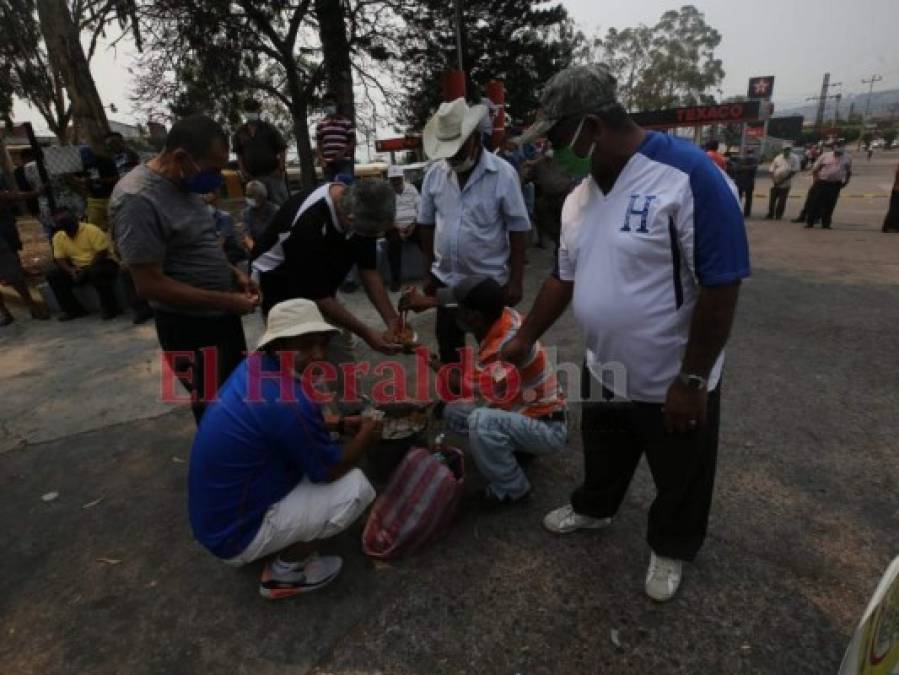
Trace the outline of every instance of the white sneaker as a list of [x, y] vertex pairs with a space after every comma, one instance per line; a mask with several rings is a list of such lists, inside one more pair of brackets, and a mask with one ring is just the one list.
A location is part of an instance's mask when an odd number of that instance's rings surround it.
[[682, 561], [675, 559], [658, 556], [652, 551], [645, 583], [645, 591], [650, 598], [659, 602], [665, 602], [669, 600], [676, 594], [682, 579]]
[[267, 599], [280, 599], [320, 589], [336, 579], [342, 568], [342, 559], [338, 556], [318, 556], [314, 554], [302, 562], [295, 565], [288, 571], [276, 570], [274, 562], [270, 562], [265, 565], [260, 584], [260, 594]]
[[552, 511], [545, 516], [543, 522], [545, 528], [551, 532], [558, 534], [566, 534], [581, 529], [602, 529], [609, 526], [612, 521], [612, 517], [600, 518], [594, 518], [579, 514], [575, 512], [572, 506], [569, 504]]

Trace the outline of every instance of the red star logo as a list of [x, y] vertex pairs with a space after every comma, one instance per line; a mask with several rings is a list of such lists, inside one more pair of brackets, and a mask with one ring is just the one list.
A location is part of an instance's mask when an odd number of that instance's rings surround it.
[[763, 95], [767, 93], [770, 87], [770, 80], [766, 79], [762, 79], [753, 84], [755, 94], [759, 95]]

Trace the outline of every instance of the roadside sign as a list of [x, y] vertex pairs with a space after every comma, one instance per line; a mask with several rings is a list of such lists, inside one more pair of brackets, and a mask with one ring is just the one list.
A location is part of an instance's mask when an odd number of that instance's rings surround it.
[[775, 76], [757, 76], [749, 79], [747, 97], [751, 99], [762, 99], [769, 100], [772, 95]]

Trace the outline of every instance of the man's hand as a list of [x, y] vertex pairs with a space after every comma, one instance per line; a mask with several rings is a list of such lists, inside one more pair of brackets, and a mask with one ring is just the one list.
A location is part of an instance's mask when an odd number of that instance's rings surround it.
[[422, 312], [437, 306], [436, 298], [432, 295], [427, 295], [415, 287], [410, 287], [402, 293], [399, 302], [399, 311], [405, 311], [410, 310], [417, 313]]
[[520, 302], [523, 296], [523, 291], [521, 283], [517, 283], [509, 282], [503, 287], [506, 303], [509, 306], [515, 306]]
[[223, 305], [226, 312], [233, 314], [242, 315], [252, 313], [259, 303], [259, 298], [258, 293], [255, 297], [243, 292], [227, 293]]
[[235, 266], [234, 270], [236, 283], [241, 291], [250, 298], [255, 300], [258, 305], [258, 303], [261, 295], [259, 286], [254, 280], [237, 268]]
[[519, 335], [516, 335], [504, 345], [500, 352], [500, 360], [514, 365], [519, 366], [525, 361], [530, 354], [534, 345], [525, 340]]
[[666, 432], [671, 433], [684, 433], [694, 431], [705, 424], [708, 394], [707, 389], [691, 389], [682, 383], [680, 378], [676, 378], [669, 387], [663, 409]]
[[360, 417], [359, 428], [355, 438], [367, 445], [379, 441], [383, 430], [383, 421], [379, 418], [377, 419], [369, 417]]
[[389, 330], [382, 333], [372, 329], [367, 329], [366, 333], [362, 336], [365, 341], [373, 350], [390, 355], [398, 353], [402, 350], [402, 345], [390, 340], [391, 334]]

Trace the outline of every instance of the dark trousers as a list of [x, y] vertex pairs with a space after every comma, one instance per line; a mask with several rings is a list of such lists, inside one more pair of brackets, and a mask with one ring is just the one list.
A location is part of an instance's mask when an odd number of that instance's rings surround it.
[[[435, 335], [437, 340], [439, 357], [443, 364], [460, 362], [459, 350], [465, 346], [466, 332], [459, 327], [456, 321], [457, 311], [455, 307], [447, 307], [439, 306], [436, 311], [435, 328]], [[438, 288], [446, 285], [432, 277]]]
[[51, 270], [47, 275], [47, 280], [63, 312], [72, 315], [83, 314], [86, 310], [75, 296], [72, 289], [78, 285], [90, 284], [94, 287], [99, 297], [101, 307], [104, 314], [116, 314], [120, 311], [115, 292], [115, 283], [118, 277], [119, 267], [116, 262], [108, 258], [104, 258], [83, 269], [77, 281], [72, 279], [68, 274], [58, 267]]
[[661, 404], [605, 401], [584, 403], [582, 409], [582, 433], [585, 481], [571, 496], [571, 504], [576, 512], [595, 518], [611, 517], [618, 511], [641, 457], [645, 452], [658, 494], [649, 510], [647, 539], [652, 551], [661, 556], [690, 561], [694, 559], [705, 538], [715, 479], [719, 429], [720, 387], [709, 393], [706, 425], [701, 428], [685, 434], [666, 434]]
[[[169, 362], [180, 381], [192, 396], [192, 411], [198, 425], [208, 402], [213, 401], [219, 387], [243, 359], [247, 350], [241, 318], [233, 315], [210, 317], [178, 314], [156, 309], [154, 318], [160, 346], [164, 352], [185, 352], [177, 357], [172, 356]], [[207, 373], [206, 360], [215, 368], [215, 373]], [[213, 349], [212, 357], [204, 357], [203, 349]]]
[[754, 183], [749, 184], [737, 184], [740, 202], [744, 202], [744, 217], [750, 217], [751, 215], [753, 197], [754, 187]]
[[882, 229], [883, 232], [895, 232], [899, 231], [899, 192], [895, 191], [891, 193], [890, 203], [885, 218]]
[[806, 224], [810, 226], [820, 218], [823, 227], [828, 229], [831, 225], [832, 217], [842, 186], [841, 182], [819, 181], [815, 185], [815, 195], [808, 205], [806, 217]]
[[136, 319], [149, 318], [154, 314], [152, 308], [147, 300], [138, 294], [131, 275], [127, 268], [123, 268], [121, 277], [125, 286], [125, 293], [131, 308]]
[[783, 187], [771, 186], [769, 194], [769, 200], [768, 217], [771, 218], [781, 219], [784, 213], [790, 189], [789, 187]]
[[796, 220], [805, 222], [809, 211], [810, 205], [814, 203], [817, 198], [819, 183], [813, 183], [810, 187], [806, 196], [806, 198], [802, 208]]
[[466, 333], [456, 323], [457, 308], [453, 307], [438, 307], [436, 315], [435, 332], [438, 344], [438, 351], [441, 362], [445, 364], [459, 362], [460, 357], [457, 351], [465, 346]]
[[352, 160], [344, 159], [327, 162], [323, 168], [323, 174], [326, 180], [333, 183], [337, 180], [337, 176], [342, 175], [351, 183], [354, 179], [354, 165]]
[[404, 241], [410, 241], [420, 246], [417, 227], [405, 240], [401, 238], [398, 232], [394, 229], [387, 232], [385, 236], [387, 243], [387, 253], [391, 276], [391, 281], [395, 284], [400, 284], [402, 280], [402, 250]]

